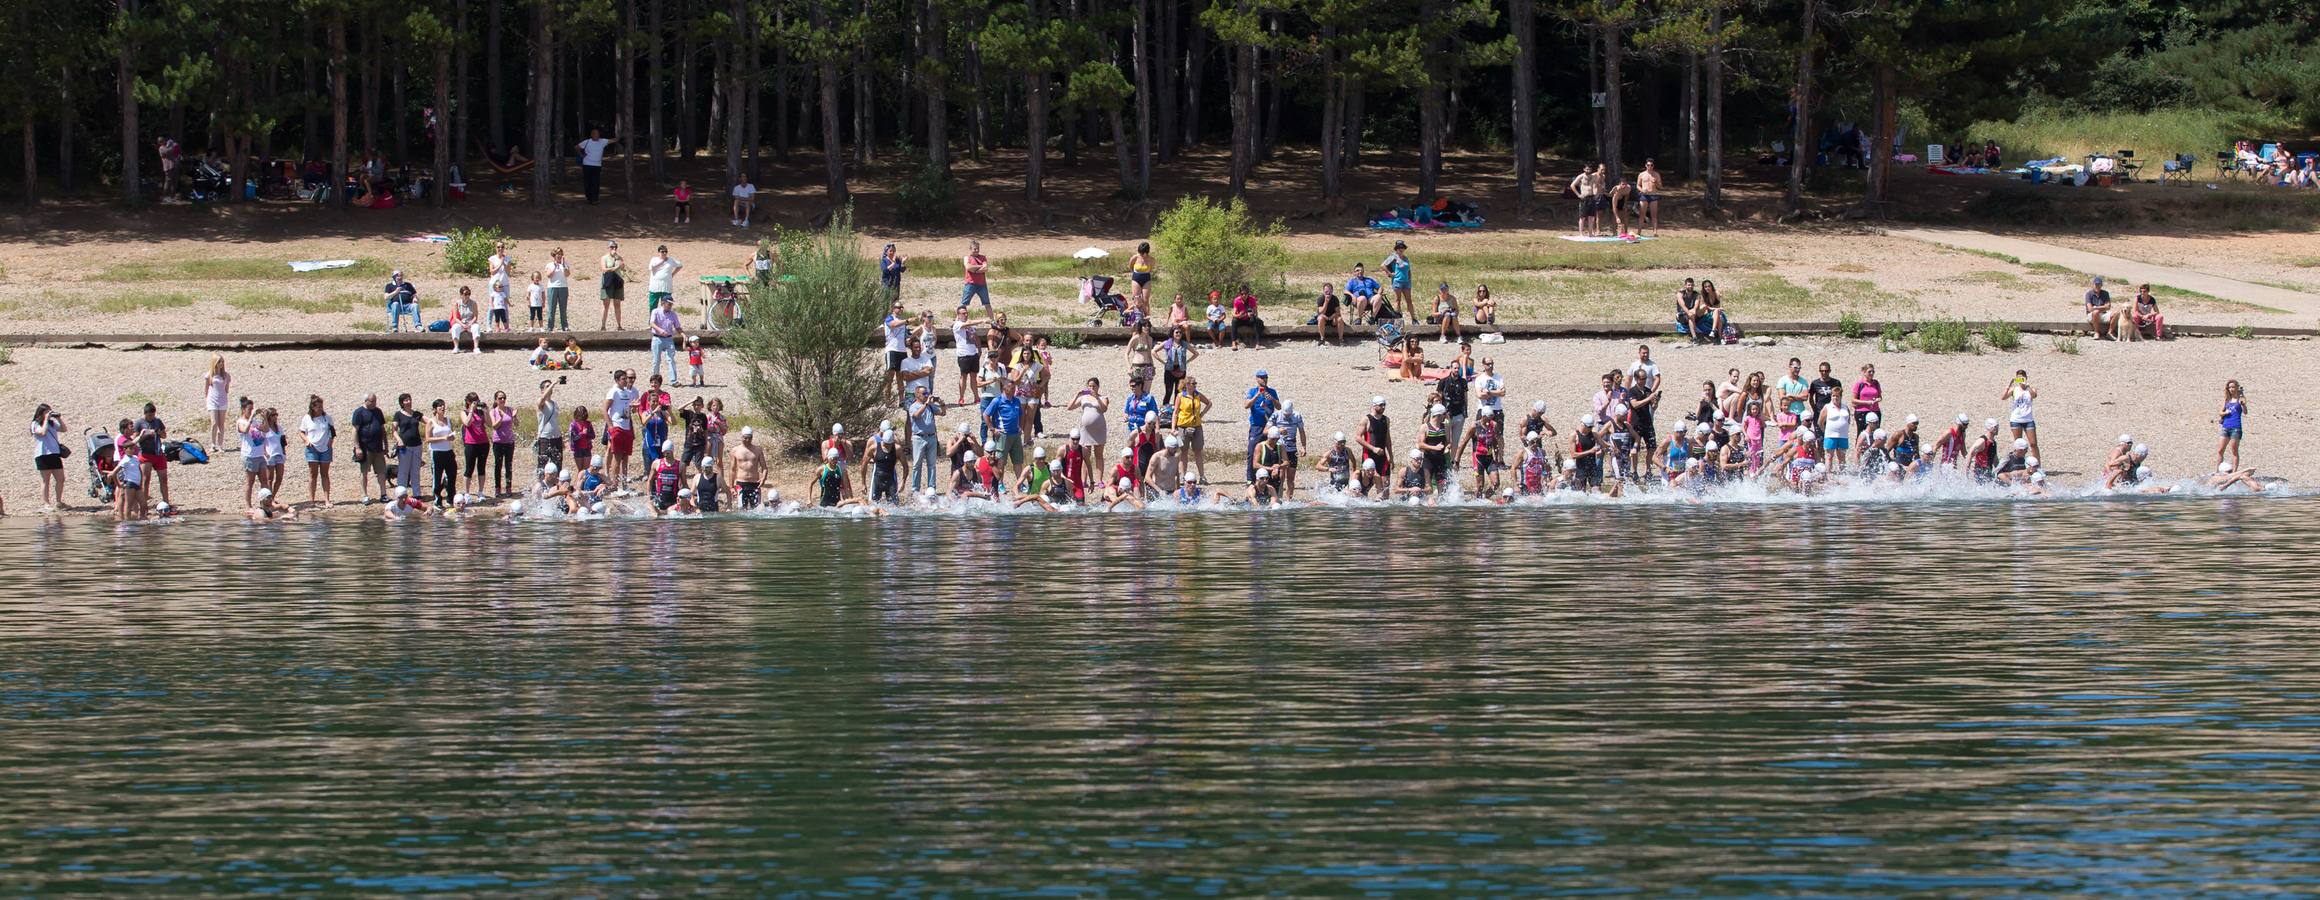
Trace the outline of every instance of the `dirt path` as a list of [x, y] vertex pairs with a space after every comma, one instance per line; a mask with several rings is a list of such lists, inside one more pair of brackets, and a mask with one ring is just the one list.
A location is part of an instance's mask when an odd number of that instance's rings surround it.
[[[2047, 263], [2132, 284], [2165, 285], [2239, 302], [2258, 305], [2305, 316], [2320, 316], [2320, 295], [2242, 281], [2180, 268], [2067, 248], [2041, 242], [1960, 229], [1897, 228], [1886, 231], [1889, 235], [1965, 250], [2002, 254], [2016, 258], [2025, 264]], [[2121, 288], [2113, 294], [2132, 297], [2132, 288]]]

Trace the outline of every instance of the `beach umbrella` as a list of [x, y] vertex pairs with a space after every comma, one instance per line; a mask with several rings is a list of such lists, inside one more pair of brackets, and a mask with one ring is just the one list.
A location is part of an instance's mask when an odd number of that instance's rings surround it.
[[1077, 251], [1073, 254], [1074, 258], [1083, 261], [1105, 258], [1110, 255], [1108, 251], [1100, 247], [1088, 246]]

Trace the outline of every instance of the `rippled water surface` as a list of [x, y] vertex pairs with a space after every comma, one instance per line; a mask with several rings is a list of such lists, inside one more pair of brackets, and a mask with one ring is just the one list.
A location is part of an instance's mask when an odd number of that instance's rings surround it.
[[196, 521], [124, 531], [84, 522], [0, 530], [0, 884], [18, 890], [339, 892], [374, 889], [610, 894], [657, 892], [1302, 894], [1374, 891], [1899, 894], [2320, 892], [2320, 677], [2309, 544], [2320, 534], [2320, 499], [2160, 499], [2031, 503], [1412, 510], [637, 523], [255, 526]]

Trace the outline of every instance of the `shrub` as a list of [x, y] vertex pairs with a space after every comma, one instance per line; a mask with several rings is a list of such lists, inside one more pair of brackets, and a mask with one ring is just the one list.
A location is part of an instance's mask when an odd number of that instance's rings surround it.
[[1902, 349], [1907, 346], [1908, 333], [1905, 327], [1899, 322], [1887, 321], [1881, 329], [1879, 339], [1879, 348], [1882, 353]]
[[1187, 196], [1159, 218], [1151, 237], [1160, 264], [1188, 298], [1204, 297], [1210, 291], [1223, 291], [1228, 297], [1243, 284], [1249, 284], [1264, 299], [1277, 301], [1286, 296], [1285, 272], [1290, 257], [1281, 239], [1284, 230], [1278, 221], [1261, 226], [1251, 220], [1245, 203], [1237, 198], [1218, 206], [1204, 198]]
[[2012, 323], [2004, 321], [1993, 321], [1985, 328], [1984, 337], [1990, 346], [2003, 351], [2010, 351], [2020, 348], [2020, 329]]
[[1865, 335], [1865, 326], [1860, 316], [1855, 312], [1848, 310], [1841, 313], [1837, 321], [1837, 327], [1840, 334], [1847, 339], [1858, 339]]
[[1047, 336], [1052, 346], [1061, 349], [1078, 349], [1086, 345], [1086, 338], [1082, 333], [1075, 331], [1048, 332]]
[[885, 383], [876, 347], [865, 339], [885, 310], [874, 262], [860, 254], [849, 208], [834, 214], [825, 230], [784, 231], [780, 237], [781, 277], [745, 300], [743, 322], [724, 336], [741, 369], [741, 383], [754, 410], [766, 420], [776, 442], [794, 449], [810, 449], [833, 423], [843, 423], [858, 434], [875, 422]]
[[1920, 322], [1916, 338], [1919, 351], [1931, 354], [1978, 352], [1979, 348], [1971, 331], [1962, 319], [1931, 319]]
[[[445, 267], [450, 273], [477, 276], [489, 276], [489, 258], [494, 254], [497, 243], [508, 240], [503, 231], [496, 227], [484, 228], [456, 229], [449, 232], [450, 241], [445, 246], [444, 255]], [[508, 242], [511, 252], [515, 246], [513, 242]]]
[[2252, 326], [2245, 325], [2241, 325], [2234, 328], [2232, 332], [2233, 337], [2243, 340], [2251, 340], [2256, 336]]
[[919, 168], [897, 185], [895, 192], [899, 217], [903, 223], [911, 225], [938, 225], [950, 223], [957, 215], [956, 183], [946, 168], [929, 162]]
[[2055, 341], [2055, 351], [2067, 355], [2078, 355], [2080, 348], [2079, 339], [2074, 336], [2062, 336]]

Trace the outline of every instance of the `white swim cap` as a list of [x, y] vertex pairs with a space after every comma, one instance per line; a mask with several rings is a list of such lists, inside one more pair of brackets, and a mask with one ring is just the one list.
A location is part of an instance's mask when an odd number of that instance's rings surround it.
[[1686, 468], [1687, 470], [1700, 468], [1701, 462], [1699, 458], [1690, 458], [1686, 460]]
[[1869, 412], [1864, 415], [1864, 422], [1873, 423], [1880, 421], [1880, 415], [1876, 412]]
[[1808, 427], [1799, 427], [1795, 433], [1799, 439], [1808, 441], [1814, 439], [1815, 435], [1814, 431]]
[[831, 427], [831, 434], [842, 434], [845, 430], [842, 423], [834, 423]]
[[1543, 413], [1546, 408], [1546, 404], [1544, 400], [1535, 401], [1532, 405], [1533, 411]]
[[1265, 433], [1266, 438], [1278, 438], [1281, 434], [1281, 429], [1276, 426], [1267, 426]]
[[1815, 473], [1825, 473], [1829, 470], [1826, 463], [1816, 463], [1811, 470]]
[[680, 498], [689, 498], [693, 496], [693, 492], [688, 488], [680, 488], [676, 495]]
[[1880, 428], [1874, 430], [1872, 434], [1872, 439], [1880, 441], [1887, 439], [1887, 430]]
[[1381, 395], [1374, 395], [1371, 401], [1371, 405], [1376, 406], [1380, 406], [1385, 405], [1386, 399]]
[[838, 459], [840, 454], [838, 448], [830, 448], [825, 451], [825, 459], [832, 460]]
[[2029, 442], [2024, 438], [2016, 438], [2013, 443], [2013, 448], [2017, 450], [2026, 450], [2029, 446]]
[[453, 499], [454, 505], [466, 505], [469, 501], [468, 495], [464, 493], [456, 493]]
[[2136, 471], [2137, 480], [2150, 478], [2151, 470], [2149, 466], [2145, 465], [2143, 466], [2138, 466]]
[[1181, 440], [1175, 436], [1168, 436], [1163, 439], [1163, 444], [1166, 449], [1178, 449], [1181, 445]]
[[1080, 428], [1073, 428], [1069, 434], [1070, 438], [1074, 440], [1084, 440], [1084, 431]]
[[561, 474], [560, 481], [569, 483], [574, 480], [573, 474], [569, 471], [566, 471]]
[[974, 451], [965, 451], [962, 458], [965, 463], [973, 463], [978, 461], [979, 457]]
[[1424, 452], [1419, 449], [1413, 449], [1409, 451], [1408, 458], [1412, 460], [1422, 460], [1424, 457]]
[[2118, 437], [2115, 444], [2123, 445], [2132, 444], [2132, 439], [2130, 435], [2122, 432]]
[[553, 462], [543, 463], [542, 470], [544, 474], [553, 476], [558, 473], [559, 467]]
[[1376, 468], [1376, 460], [1373, 458], [1365, 458], [1362, 463], [1362, 469], [1365, 471], [1374, 471]]
[[2043, 483], [2046, 479], [2045, 473], [2041, 472], [2034, 472], [2031, 477], [2031, 482], [2035, 484]]
[[1694, 434], [1708, 434], [1711, 430], [1711, 424], [1703, 422], [1696, 425], [1694, 428]]
[[2132, 447], [2132, 453], [2139, 455], [2147, 455], [2149, 451], [2146, 444], [2138, 443]]
[[1446, 413], [1446, 408], [1443, 404], [1437, 403], [1430, 406], [1429, 411], [1429, 415], [1442, 415]]
[[1591, 415], [1585, 415], [1580, 420], [1580, 426], [1584, 428], [1591, 428], [1596, 424], [1595, 417]]
[[970, 433], [971, 429], [970, 423], [964, 422], [960, 422], [956, 428], [956, 432], [962, 435]]
[[1514, 490], [1510, 488], [1506, 488], [1501, 491], [1500, 496], [1503, 498], [1512, 498], [1514, 495]]
[[1124, 491], [1131, 490], [1134, 482], [1130, 479], [1124, 477], [1118, 481], [1118, 489]]
[[1993, 418], [1985, 419], [1985, 427], [1989, 429], [1995, 429], [1999, 422]]
[[894, 423], [890, 420], [881, 420], [879, 431], [891, 433], [894, 429]]
[[261, 487], [256, 490], [256, 497], [260, 500], [270, 499], [273, 495], [273, 490]]
[[398, 485], [394, 490], [394, 496], [398, 498], [407, 497], [410, 492], [408, 488], [403, 486]]
[[741, 429], [740, 433], [743, 438], [748, 438], [753, 436], [754, 432], [753, 427], [745, 426]]
[[1190, 485], [1199, 483], [1199, 479], [1196, 474], [1187, 473], [1181, 479], [1184, 484]]
[[1905, 419], [1905, 424], [1916, 424], [1920, 421], [1918, 416], [1915, 414], [1908, 414]]
[[1576, 469], [1577, 465], [1576, 460], [1566, 459], [1563, 464], [1563, 468], [1567, 471]]
[[1344, 432], [1340, 431], [1334, 434], [1334, 440], [1337, 442], [1342, 442], [1348, 439]]
[[1705, 451], [1712, 453], [1720, 450], [1722, 445], [1712, 440], [1704, 444]]
[[2218, 470], [2219, 474], [2228, 474], [2233, 471], [2233, 467], [2231, 463], [2227, 462], [2219, 463]]
[[1294, 413], [1295, 409], [1294, 401], [1284, 401], [1282, 408], [1283, 413]]
[[2027, 456], [2024, 461], [2026, 467], [2034, 470], [2040, 468], [2040, 461], [2038, 457], [2032, 456]]
[[1957, 416], [1957, 423], [1961, 425], [1970, 424], [1970, 415], [1961, 412]]
[[663, 455], [668, 456], [674, 456], [678, 455], [679, 449], [678, 441], [674, 438], [670, 438], [663, 443], [662, 448]]
[[1046, 451], [1044, 447], [1038, 447], [1033, 449], [1032, 455], [1034, 459], [1045, 459], [1047, 455]]
[[1523, 439], [1525, 443], [1537, 443], [1540, 439], [1540, 435], [1535, 431], [1526, 432]]
[[1120, 457], [1124, 460], [1128, 460], [1133, 458], [1135, 454], [1133, 446], [1123, 446]]

